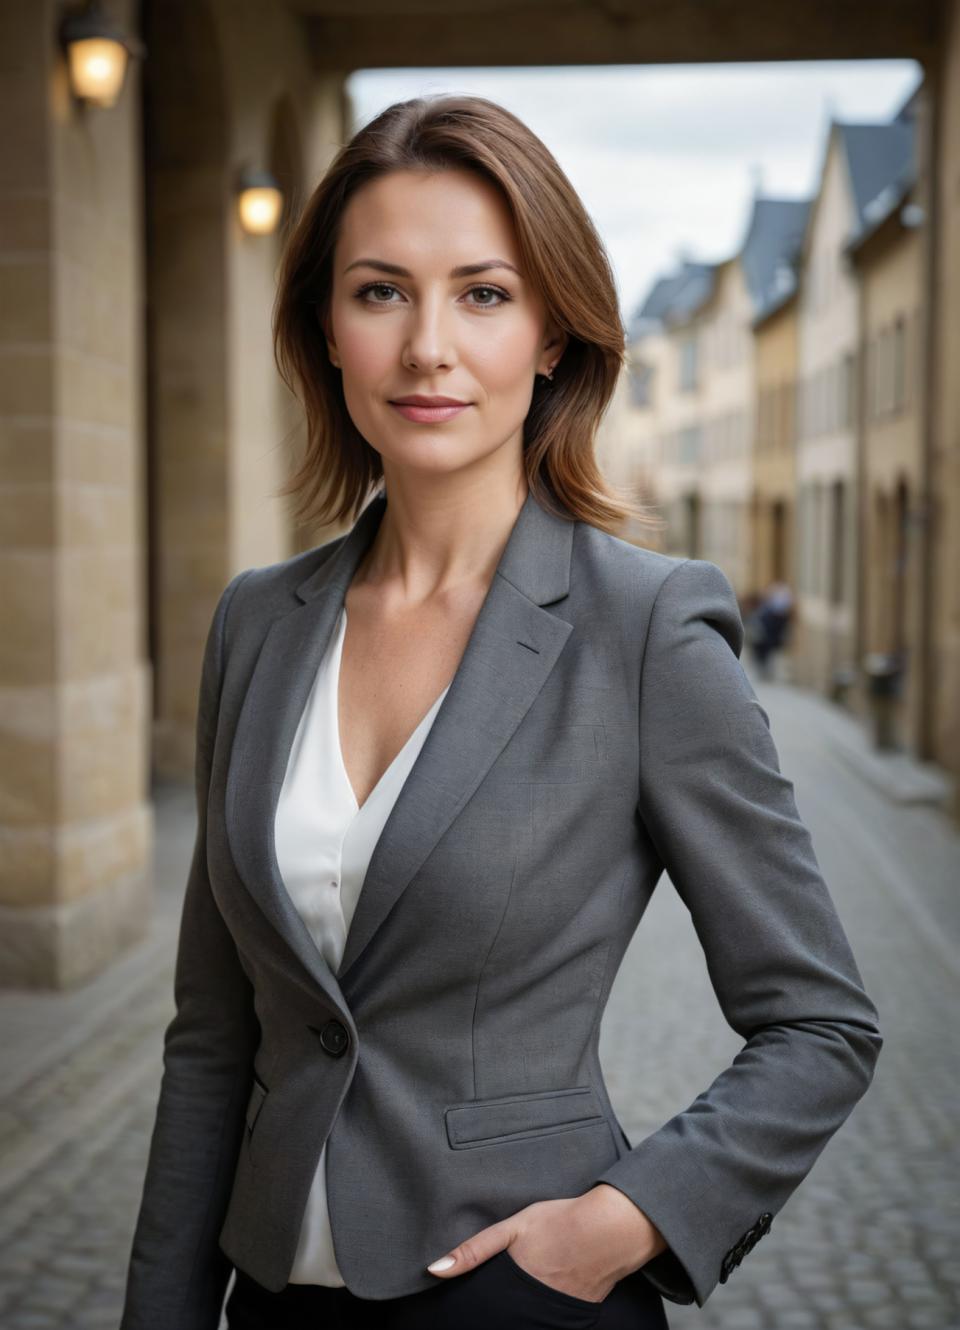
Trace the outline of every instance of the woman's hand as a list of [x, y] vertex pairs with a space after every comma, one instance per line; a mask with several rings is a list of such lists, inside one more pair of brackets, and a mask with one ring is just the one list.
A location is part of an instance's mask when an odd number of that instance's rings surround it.
[[616, 1188], [602, 1182], [579, 1197], [540, 1201], [474, 1234], [426, 1269], [445, 1278], [467, 1272], [507, 1247], [516, 1263], [540, 1281], [576, 1297], [599, 1303], [610, 1293], [616, 1283], [665, 1249], [667, 1244], [661, 1233], [635, 1204]]

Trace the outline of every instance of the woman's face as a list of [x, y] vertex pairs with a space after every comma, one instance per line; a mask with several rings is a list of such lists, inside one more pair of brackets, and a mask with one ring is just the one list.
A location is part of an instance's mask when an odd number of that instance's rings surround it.
[[[445, 473], [483, 461], [498, 452], [512, 464], [521, 458], [523, 422], [530, 409], [535, 377], [558, 362], [567, 338], [547, 317], [544, 304], [523, 271], [511, 214], [496, 186], [469, 170], [397, 171], [366, 184], [348, 201], [334, 253], [331, 307], [325, 328], [331, 361], [340, 367], [347, 410], [361, 434], [381, 454], [384, 464]], [[411, 395], [452, 398], [467, 405], [451, 414], [397, 409], [396, 400]]]

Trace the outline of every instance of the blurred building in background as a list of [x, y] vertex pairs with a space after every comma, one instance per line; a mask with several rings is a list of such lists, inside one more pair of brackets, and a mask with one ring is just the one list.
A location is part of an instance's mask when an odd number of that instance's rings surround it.
[[809, 214], [809, 204], [800, 200], [759, 200], [755, 206], [758, 215], [768, 215], [761, 263], [756, 265], [754, 314], [752, 321], [753, 345], [756, 364], [756, 427], [752, 464], [750, 585], [756, 589], [780, 580], [795, 588], [797, 580], [796, 518], [797, 473], [796, 468], [797, 426], [798, 307], [797, 257]]
[[0, 155], [0, 695], [0, 984], [66, 986], [95, 973], [144, 931], [151, 907], [152, 779], [192, 777], [199, 664], [215, 601], [236, 570], [281, 559], [335, 533], [295, 530], [286, 507], [272, 497], [302, 445], [299, 411], [275, 373], [269, 317], [282, 242], [312, 186], [352, 127], [344, 80], [357, 68], [502, 65], [505, 30], [513, 64], [548, 65], [913, 57], [924, 66], [923, 93], [888, 126], [833, 126], [816, 198], [801, 204], [756, 196], [741, 251], [716, 265], [687, 262], [656, 285], [631, 327], [630, 365], [606, 420], [601, 452], [609, 469], [662, 508], [664, 548], [719, 561], [745, 599], [776, 578], [797, 590], [796, 678], [863, 706], [865, 656], [898, 652], [905, 664], [898, 733], [911, 750], [960, 775], [960, 314], [960, 0], [902, 0], [804, 6], [739, 0], [737, 24], [718, 24], [699, 0], [621, 14], [540, 0], [512, 11], [450, 0], [442, 17], [396, 0], [371, 0], [349, 12], [331, 0], [117, 0], [104, 6], [112, 26], [145, 43], [111, 91], [111, 52], [99, 51], [84, 72], [68, 62], [61, 22], [85, 6], [40, 0], [0, 7], [0, 102], [6, 127]]
[[[920, 157], [916, 115], [921, 108], [919, 96], [912, 98], [874, 148], [882, 163], [882, 178], [844, 247], [859, 293], [858, 333], [859, 368], [856, 422], [858, 453], [858, 585], [862, 588], [855, 657], [863, 661], [865, 653], [892, 657], [902, 676], [898, 722], [900, 742], [915, 753], [923, 749], [922, 675], [916, 664], [922, 659], [925, 597], [937, 570], [927, 562], [922, 534], [925, 525], [924, 382], [923, 340], [925, 335], [923, 204], [930, 182], [919, 182]], [[941, 691], [945, 725], [958, 724], [960, 717]], [[949, 616], [935, 636], [943, 641], [950, 631]], [[939, 570], [949, 583], [948, 569]]]
[[[940, 766], [956, 790], [960, 773], [960, 673], [957, 521], [960, 507], [960, 422], [957, 380], [947, 352], [960, 336], [959, 208], [946, 182], [960, 178], [960, 102], [943, 71], [928, 68], [925, 79], [887, 123], [829, 123], [816, 192], [808, 201], [756, 197], [738, 253], [715, 265], [684, 261], [655, 282], [628, 329], [630, 369], [607, 428], [637, 460], [632, 475], [642, 494], [666, 519], [657, 541], [637, 530], [625, 537], [721, 564], [735, 586], [746, 616], [773, 583], [786, 583], [794, 602], [788, 645], [791, 681], [819, 690], [861, 717], [891, 749]], [[960, 49], [955, 6], [944, 52], [947, 68], [960, 77]], [[632, 473], [622, 462], [618, 479]]]

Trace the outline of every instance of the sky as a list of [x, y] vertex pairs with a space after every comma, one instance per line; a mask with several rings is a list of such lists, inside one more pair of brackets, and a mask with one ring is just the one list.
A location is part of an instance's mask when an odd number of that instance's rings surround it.
[[427, 93], [473, 93], [494, 100], [518, 115], [548, 146], [584, 203], [605, 244], [616, 276], [623, 320], [628, 323], [655, 280], [673, 270], [681, 257], [711, 263], [736, 254], [745, 232], [756, 187], [766, 196], [809, 199], [816, 190], [830, 120], [878, 122], [890, 119], [920, 80], [921, 68], [911, 60], [746, 64], [460, 69], [361, 70], [347, 80], [357, 128], [393, 102]]

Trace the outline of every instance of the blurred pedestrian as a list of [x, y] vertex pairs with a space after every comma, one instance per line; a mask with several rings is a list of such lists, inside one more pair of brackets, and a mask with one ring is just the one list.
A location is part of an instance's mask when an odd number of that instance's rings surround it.
[[747, 641], [760, 678], [770, 679], [775, 676], [775, 654], [788, 643], [793, 611], [793, 595], [788, 584], [779, 580], [773, 582], [758, 598], [745, 617], [745, 626]]

